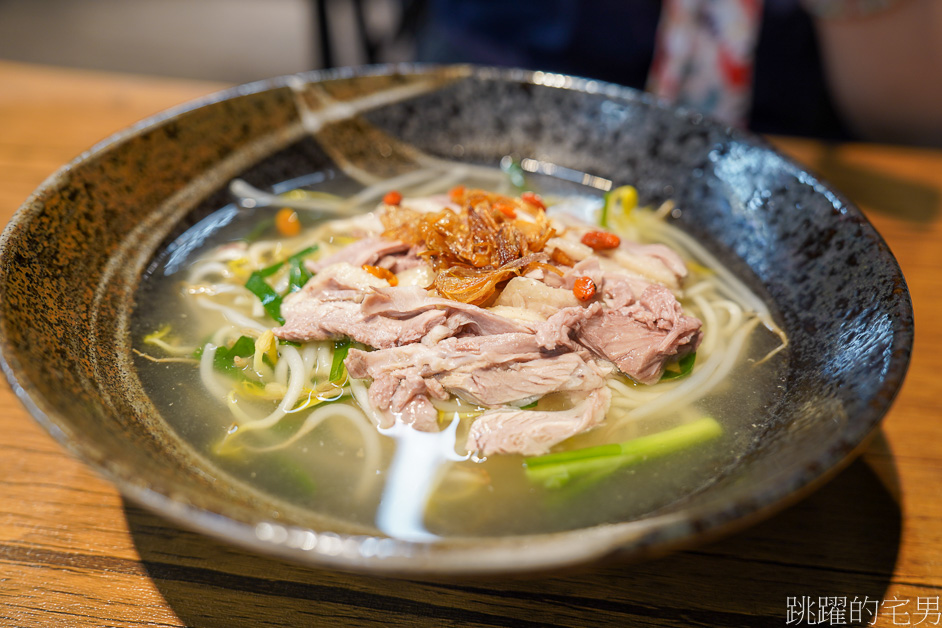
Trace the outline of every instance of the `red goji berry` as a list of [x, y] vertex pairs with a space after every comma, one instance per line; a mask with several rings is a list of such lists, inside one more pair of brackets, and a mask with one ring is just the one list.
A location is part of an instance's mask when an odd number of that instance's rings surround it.
[[573, 288], [573, 295], [580, 301], [586, 302], [593, 298], [597, 289], [593, 280], [586, 276], [580, 276], [575, 281]]
[[545, 211], [546, 207], [541, 197], [530, 190], [521, 194], [520, 198], [525, 202], [538, 208]]
[[387, 192], [383, 199], [383, 203], [389, 205], [399, 205], [403, 198], [401, 193], [395, 190]]
[[459, 185], [452, 188], [449, 193], [450, 200], [455, 203], [461, 204], [464, 199], [466, 191], [465, 186]]
[[282, 208], [276, 213], [275, 220], [276, 229], [282, 236], [291, 237], [298, 235], [301, 230], [301, 224], [298, 215], [293, 209], [287, 208]]
[[498, 210], [505, 216], [510, 219], [516, 218], [516, 209], [512, 202], [508, 200], [498, 200], [493, 203], [493, 208]]
[[594, 250], [608, 250], [616, 248], [620, 245], [620, 237], [610, 232], [596, 231], [592, 231], [587, 233], [582, 237], [581, 242]]

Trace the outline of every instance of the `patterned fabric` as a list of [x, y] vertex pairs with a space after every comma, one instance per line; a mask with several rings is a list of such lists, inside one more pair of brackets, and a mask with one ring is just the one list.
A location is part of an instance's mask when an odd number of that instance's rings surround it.
[[762, 0], [664, 0], [657, 36], [654, 57], [647, 86], [647, 90], [669, 102], [695, 110], [732, 125], [744, 127], [748, 119], [752, 87], [753, 61], [762, 12]]
[[[416, 55], [419, 61], [438, 63], [470, 63], [527, 68], [602, 80], [641, 89], [654, 84], [657, 73], [651, 73], [659, 26], [671, 0], [428, 0], [427, 14], [418, 26]], [[762, 12], [753, 54], [741, 72], [729, 72], [746, 80], [731, 82], [739, 85], [738, 113], [728, 120], [761, 133], [809, 136], [832, 140], [853, 139], [831, 101], [812, 19], [799, 0], [755, 0], [754, 19]], [[669, 64], [663, 58], [660, 65], [665, 80], [669, 67], [677, 80], [681, 74], [677, 56]], [[660, 92], [663, 97], [674, 99], [679, 82], [675, 80], [670, 92]], [[736, 4], [739, 0], [721, 0], [718, 4]], [[706, 16], [723, 6], [703, 10]], [[863, 2], [869, 0], [835, 0], [841, 2]], [[692, 6], [681, 7], [690, 16]], [[693, 43], [686, 54], [693, 57]], [[684, 103], [697, 104], [688, 96]], [[689, 72], [698, 70], [692, 62]], [[699, 99], [709, 106], [709, 98]], [[903, 0], [870, 0], [890, 2]]]

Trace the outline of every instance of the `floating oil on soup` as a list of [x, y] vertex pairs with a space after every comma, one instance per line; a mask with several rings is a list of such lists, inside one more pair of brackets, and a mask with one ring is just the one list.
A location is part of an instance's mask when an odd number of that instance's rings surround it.
[[408, 180], [362, 189], [341, 178], [295, 180], [275, 188], [287, 204], [301, 202], [316, 211], [224, 207], [191, 229], [155, 258], [138, 294], [132, 332], [137, 363], [146, 390], [169, 423], [221, 470], [281, 500], [405, 539], [542, 533], [641, 517], [705, 487], [740, 456], [755, 436], [757, 419], [776, 396], [787, 357], [786, 342], [765, 305], [698, 243], [670, 224], [671, 206], [637, 208], [633, 188], [626, 186], [608, 193], [547, 179], [528, 181], [537, 191], [516, 188], [497, 171], [412, 173]]

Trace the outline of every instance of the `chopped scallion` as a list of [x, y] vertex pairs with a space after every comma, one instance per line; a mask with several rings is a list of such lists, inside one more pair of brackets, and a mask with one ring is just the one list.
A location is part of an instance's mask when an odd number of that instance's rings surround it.
[[691, 352], [681, 358], [673, 364], [668, 364], [661, 376], [660, 381], [665, 381], [679, 378], [687, 376], [692, 372], [696, 358], [696, 352]]
[[344, 363], [349, 351], [351, 342], [349, 337], [335, 342], [335, 346], [329, 379], [333, 382], [337, 382], [343, 377], [345, 370]]
[[281, 315], [281, 311], [282, 298], [265, 280], [264, 269], [252, 273], [245, 285], [247, 289], [259, 298], [266, 312], [269, 316], [280, 324], [284, 324], [285, 320]]
[[[255, 354], [255, 340], [246, 336], [241, 336], [231, 347], [222, 346], [217, 348], [214, 356], [213, 365], [214, 369], [220, 372], [230, 375], [241, 375], [241, 369], [235, 365], [235, 357], [247, 358]], [[199, 353], [196, 357], [202, 356], [203, 349], [202, 347], [195, 353]]]
[[265, 279], [275, 274], [287, 263], [289, 267], [289, 280], [287, 294], [299, 290], [313, 276], [303, 265], [304, 258], [316, 251], [318, 247], [314, 245], [296, 253], [286, 260], [272, 264], [252, 273], [244, 286], [259, 298], [266, 312], [273, 319], [281, 324], [285, 322], [281, 314], [282, 295], [278, 294], [268, 283]]

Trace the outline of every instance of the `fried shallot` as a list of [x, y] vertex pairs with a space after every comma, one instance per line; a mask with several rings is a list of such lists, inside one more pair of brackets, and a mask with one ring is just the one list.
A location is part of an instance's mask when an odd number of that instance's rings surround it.
[[547, 241], [556, 235], [540, 206], [517, 197], [510, 197], [477, 189], [468, 189], [458, 186], [450, 192], [450, 200], [459, 207], [458, 212], [448, 207], [433, 213], [420, 213], [399, 205], [386, 205], [380, 215], [385, 229], [383, 237], [406, 242], [419, 250], [419, 256], [427, 260], [437, 274], [433, 285], [443, 297], [480, 306], [496, 296], [502, 284], [514, 276], [524, 274], [535, 268], [558, 271], [546, 263], [549, 258], [543, 251]]

